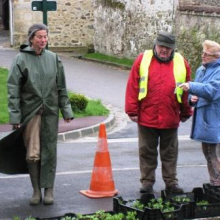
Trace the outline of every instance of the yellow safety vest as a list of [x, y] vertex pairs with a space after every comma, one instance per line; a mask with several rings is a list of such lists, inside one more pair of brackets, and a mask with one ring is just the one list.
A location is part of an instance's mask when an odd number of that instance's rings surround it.
[[[176, 84], [176, 87], [175, 92], [179, 103], [182, 103], [182, 99], [183, 89], [179, 88], [178, 86], [186, 81], [186, 69], [183, 56], [179, 53], [176, 53], [176, 51], [173, 60], [174, 63], [173, 68], [174, 76]], [[146, 50], [144, 53], [140, 66], [139, 75], [140, 73], [139, 90], [139, 94], [138, 99], [139, 101], [146, 97], [147, 93], [148, 76], [150, 63], [153, 56], [153, 51], [151, 50]]]

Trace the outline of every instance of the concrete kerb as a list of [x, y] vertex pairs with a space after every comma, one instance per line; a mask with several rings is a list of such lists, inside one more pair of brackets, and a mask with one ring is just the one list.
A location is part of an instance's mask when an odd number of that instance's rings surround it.
[[[110, 114], [107, 119], [100, 123], [87, 127], [80, 129], [70, 131], [58, 134], [58, 142], [63, 142], [67, 141], [74, 140], [85, 137], [97, 135], [99, 131], [99, 127], [101, 123], [104, 123], [106, 127], [106, 131], [108, 132], [113, 130], [112, 129], [117, 125], [117, 121], [118, 119], [114, 116], [116, 115]], [[1, 139], [11, 133], [11, 131], [9, 132], [0, 132], [0, 139]]]
[[111, 131], [111, 129], [115, 126], [116, 120], [115, 116], [113, 115], [109, 115], [107, 119], [100, 123], [96, 124], [95, 125], [84, 128], [71, 131], [63, 133], [59, 133], [58, 136], [58, 142], [63, 142], [77, 139], [89, 136], [97, 135], [99, 131], [99, 127], [101, 123], [105, 124], [106, 128], [107, 131]]
[[116, 107], [114, 107], [110, 104], [103, 103], [110, 111], [110, 114], [107, 119], [102, 122], [99, 123], [91, 126], [80, 129], [75, 130], [63, 133], [59, 133], [58, 136], [58, 142], [62, 142], [74, 140], [87, 137], [93, 137], [98, 135], [99, 129], [100, 124], [103, 123], [105, 124], [107, 133], [109, 134], [114, 133], [121, 130], [122, 129], [126, 126], [128, 121], [130, 120], [126, 113], [123, 110]]

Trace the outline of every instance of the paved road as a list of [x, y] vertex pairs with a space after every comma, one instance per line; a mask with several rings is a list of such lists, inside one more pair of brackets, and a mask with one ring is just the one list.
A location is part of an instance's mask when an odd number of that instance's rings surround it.
[[[124, 109], [124, 103], [126, 84], [129, 73], [129, 70], [122, 70], [118, 68], [81, 60], [76, 58], [70, 58], [69, 56], [61, 55], [60, 56], [63, 62], [65, 68], [67, 87], [69, 90], [80, 93], [92, 98], [97, 99], [101, 99], [104, 104], [109, 104], [118, 110], [120, 117], [123, 117], [127, 122], [127, 119], [123, 111]], [[5, 66], [3, 67], [9, 68], [11, 64], [13, 58], [17, 53], [17, 51], [6, 49], [7, 50], [2, 49], [0, 52], [0, 66]], [[126, 128], [122, 133], [114, 134], [113, 138], [126, 137], [137, 137], [137, 129], [135, 124], [129, 121], [129, 124]], [[182, 123], [180, 129], [180, 135], [189, 135], [191, 124], [191, 119], [185, 123]]]
[[[91, 170], [93, 163], [97, 142], [96, 140], [80, 140], [58, 145], [58, 164], [55, 188], [55, 204], [51, 206], [40, 205], [36, 207], [32, 207], [28, 205], [29, 198], [32, 192], [29, 177], [26, 175], [16, 176], [0, 175], [0, 196], [1, 200], [0, 207], [0, 219], [10, 219], [13, 215], [18, 215], [22, 217], [32, 216], [45, 218], [63, 215], [66, 213], [80, 213], [84, 214], [93, 213], [98, 210], [103, 209], [107, 211], [112, 211], [112, 198], [92, 199], [82, 195], [78, 192], [89, 188], [91, 177]], [[124, 199], [133, 199], [140, 198], [139, 187], [140, 187], [139, 178], [137, 143], [135, 139], [126, 140], [118, 139], [110, 139], [108, 144], [111, 157], [114, 180], [116, 188]], [[190, 192], [193, 188], [202, 186], [202, 183], [207, 181], [208, 179], [204, 158], [198, 144], [191, 141], [183, 140], [180, 145], [178, 168], [178, 174], [179, 180], [185, 191]], [[159, 195], [159, 192], [165, 187], [161, 177], [160, 163], [156, 175], [157, 181], [154, 187], [155, 192]]]
[[[52, 217], [61, 215], [72, 212], [77, 213], [92, 213], [100, 209], [108, 211], [112, 210], [112, 198], [94, 199], [87, 198], [79, 193], [80, 190], [89, 188], [91, 172], [98, 139], [92, 137], [75, 141], [58, 144], [58, 162], [57, 175], [55, 189], [55, 204], [51, 206], [46, 206], [42, 205], [35, 207], [28, 206], [28, 203], [31, 193], [30, 181], [28, 175], [12, 176], [0, 174], [0, 220], [10, 219], [15, 215], [21, 216], [23, 219], [28, 216], [41, 217]], [[84, 94], [90, 97], [100, 99], [105, 103], [111, 104], [115, 108], [121, 113], [123, 112], [125, 87], [128, 75], [128, 71], [119, 70], [119, 69], [98, 64], [61, 56], [66, 70], [67, 86], [70, 90]], [[109, 151], [111, 155], [113, 174], [116, 187], [119, 191], [121, 196], [127, 199], [134, 199], [140, 197], [139, 190], [140, 185], [139, 181], [139, 177], [137, 145], [137, 134], [136, 125], [129, 121], [126, 126], [108, 134]], [[186, 191], [190, 191], [195, 187], [202, 186], [203, 183], [208, 181], [208, 176], [204, 158], [199, 143], [192, 141], [188, 139], [191, 121], [181, 125], [180, 132], [180, 148], [178, 166], [178, 175], [181, 185]], [[10, 50], [0, 49], [0, 66], [10, 67], [11, 59], [17, 52]], [[161, 176], [160, 163], [157, 172], [157, 181], [154, 188], [158, 196], [164, 186]]]
[[[89, 97], [102, 100], [106, 103], [111, 104], [116, 107], [123, 109], [124, 107], [124, 97], [126, 82], [129, 72], [130, 71], [121, 70], [114, 67], [108, 67], [104, 65], [91, 62], [85, 61], [75, 58], [71, 58], [64, 56], [60, 55], [64, 65], [65, 69], [67, 86], [69, 90], [83, 94]], [[0, 66], [9, 68], [11, 64], [13, 58], [18, 52], [13, 50], [7, 49], [0, 49]]]

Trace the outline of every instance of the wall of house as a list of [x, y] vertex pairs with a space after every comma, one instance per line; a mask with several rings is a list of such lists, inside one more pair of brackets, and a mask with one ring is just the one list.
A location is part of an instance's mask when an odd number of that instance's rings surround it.
[[124, 57], [132, 57], [149, 48], [152, 48], [156, 33], [160, 30], [172, 31], [174, 24], [174, 17], [176, 6], [175, 1], [171, 0], [99, 0], [95, 0], [94, 23], [95, 34], [94, 35], [94, 42], [95, 50], [101, 53]]
[[[49, 36], [49, 47], [58, 48], [86, 47], [91, 44], [93, 44], [94, 26], [93, 27], [94, 20], [93, 16], [94, 8], [92, 0], [57, 0], [57, 11], [50, 11], [47, 13], [48, 21], [48, 26], [50, 31]], [[31, 0], [14, 0], [13, 3], [14, 25], [13, 23], [14, 29], [13, 33], [14, 39], [14, 47], [18, 47], [21, 43], [26, 41], [27, 32], [29, 27], [34, 23], [43, 22], [43, 16], [42, 12], [32, 11], [31, 6]]]

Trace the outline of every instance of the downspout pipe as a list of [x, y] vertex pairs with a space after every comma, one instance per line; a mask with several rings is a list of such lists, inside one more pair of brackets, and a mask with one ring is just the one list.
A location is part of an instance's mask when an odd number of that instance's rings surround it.
[[10, 22], [9, 20], [10, 32], [10, 46], [13, 46], [13, 42], [14, 44], [13, 39], [13, 34], [14, 36], [13, 32], [14, 34], [13, 25], [13, 5], [12, 1], [14, 0], [9, 0], [9, 16]]

